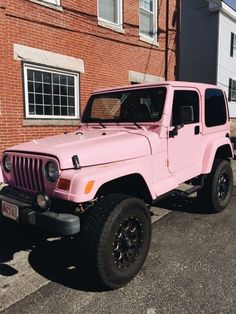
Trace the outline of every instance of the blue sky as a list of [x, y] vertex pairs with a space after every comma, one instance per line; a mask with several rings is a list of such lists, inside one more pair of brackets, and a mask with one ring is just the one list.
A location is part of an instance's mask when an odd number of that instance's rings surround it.
[[226, 3], [236, 10], [236, 0], [224, 0], [225, 4]]

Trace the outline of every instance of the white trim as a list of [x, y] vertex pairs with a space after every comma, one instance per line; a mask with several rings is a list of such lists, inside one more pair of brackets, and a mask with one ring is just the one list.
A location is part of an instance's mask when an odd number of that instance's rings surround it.
[[[117, 8], [118, 10], [117, 14], [118, 16], [118, 21], [119, 22], [115, 23], [109, 20], [107, 20], [99, 16], [99, 1], [101, 0], [97, 0], [97, 9], [98, 25], [109, 28], [115, 31], [117, 31], [117, 28], [121, 30], [123, 30], [123, 9], [122, 11], [123, 4], [123, 0], [117, 0], [118, 2]], [[98, 23], [100, 22], [101, 24]], [[109, 26], [111, 27], [108, 27]]]
[[60, 4], [60, 0], [42, 0], [42, 2], [47, 2], [52, 4], [57, 5], [59, 6]]
[[83, 73], [85, 72], [84, 67], [84, 61], [81, 59], [76, 58], [44, 50], [34, 48], [22, 45], [16, 44], [15, 43], [13, 48], [14, 52], [14, 59], [19, 61], [23, 61], [35, 63], [45, 65], [50, 67], [54, 67], [63, 69], [75, 72], [79, 72]]
[[[79, 118], [79, 97], [78, 93], [79, 89], [79, 80], [78, 73], [68, 72], [67, 72], [60, 70], [56, 70], [51, 68], [40, 66], [28, 64], [24, 64], [23, 70], [24, 78], [24, 87], [25, 107], [25, 117], [31, 119], [57, 119], [64, 120], [62, 119], [69, 120], [78, 120]], [[75, 80], [75, 84], [74, 88], [75, 96], [74, 94], [75, 100], [75, 116], [67, 116], [47, 115], [31, 115], [29, 112], [28, 86], [28, 82], [27, 71], [29, 69], [42, 71], [44, 72], [55, 73], [73, 76]]]
[[39, 5], [41, 5], [49, 8], [55, 10], [62, 12], [63, 12], [63, 8], [60, 5], [60, 0], [52, 0], [54, 1], [46, 0], [28, 0]]
[[128, 72], [129, 82], [139, 83], [152, 82], [161, 82], [165, 80], [164, 77], [161, 77], [149, 74], [133, 71], [129, 70], [131, 71]]
[[111, 30], [122, 34], [125, 34], [125, 30], [117, 25], [112, 23], [110, 23], [104, 20], [100, 19], [98, 21], [98, 26], [100, 26]]
[[209, 10], [212, 12], [220, 11], [227, 15], [227, 16], [231, 18], [235, 21], [236, 21], [236, 10], [235, 10], [225, 3], [223, 1], [219, 0], [207, 0], [205, 1], [209, 2]]

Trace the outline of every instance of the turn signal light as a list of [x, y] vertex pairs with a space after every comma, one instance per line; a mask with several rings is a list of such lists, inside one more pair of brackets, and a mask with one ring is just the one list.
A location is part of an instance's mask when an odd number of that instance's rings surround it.
[[70, 180], [65, 179], [61, 178], [60, 177], [58, 184], [58, 188], [64, 190], [69, 190], [70, 186]]
[[84, 193], [87, 194], [89, 194], [91, 191], [94, 185], [95, 181], [93, 180], [91, 181], [89, 181], [86, 185]]

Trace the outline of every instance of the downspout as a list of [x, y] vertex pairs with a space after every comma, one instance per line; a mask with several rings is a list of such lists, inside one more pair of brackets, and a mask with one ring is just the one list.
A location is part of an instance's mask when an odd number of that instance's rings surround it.
[[166, 0], [166, 30], [165, 47], [165, 80], [168, 80], [168, 50], [169, 46], [168, 48], [169, 34], [169, 0]]

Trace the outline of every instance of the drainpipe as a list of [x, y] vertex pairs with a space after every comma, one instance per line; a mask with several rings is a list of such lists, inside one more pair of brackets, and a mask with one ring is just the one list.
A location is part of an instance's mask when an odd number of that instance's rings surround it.
[[166, 0], [166, 30], [165, 47], [165, 80], [168, 80], [168, 50], [169, 46], [168, 48], [169, 32], [169, 0]]

